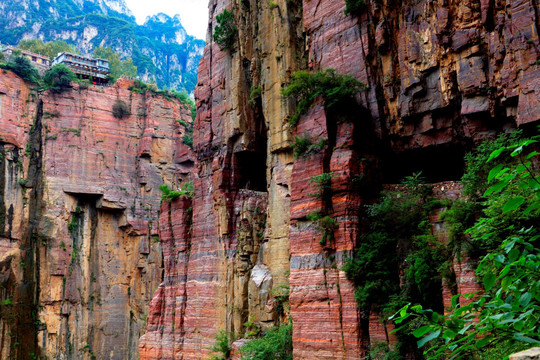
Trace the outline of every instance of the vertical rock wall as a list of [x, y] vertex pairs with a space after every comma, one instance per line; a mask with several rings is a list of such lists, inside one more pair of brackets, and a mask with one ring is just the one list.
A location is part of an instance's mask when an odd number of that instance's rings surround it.
[[[292, 317], [294, 359], [356, 359], [364, 357], [371, 342], [389, 339], [388, 329], [378, 323], [378, 314], [360, 314], [355, 306], [353, 286], [340, 270], [346, 257], [359, 246], [362, 228], [359, 208], [376, 197], [382, 184], [392, 182], [421, 169], [431, 182], [458, 179], [463, 169], [463, 154], [482, 140], [517, 126], [529, 129], [540, 119], [538, 4], [530, 0], [502, 1], [369, 1], [359, 14], [345, 15], [344, 0], [309, 0], [299, 1], [211, 0], [208, 38], [196, 88], [197, 118], [194, 127], [195, 155], [179, 141], [185, 129], [174, 120], [188, 121], [189, 112], [182, 104], [127, 91], [128, 82], [104, 89], [77, 87], [61, 95], [38, 94], [11, 73], [0, 74], [0, 280], [2, 357], [32, 358], [36, 353], [59, 358], [203, 359], [207, 357], [219, 329], [243, 338], [250, 322], [264, 330]], [[287, 123], [297, 104], [280, 93], [297, 70], [319, 71], [328, 68], [353, 76], [370, 86], [355, 101], [329, 111], [320, 104], [309, 109], [294, 128]], [[221, 49], [212, 39], [217, 17], [225, 8], [233, 12], [238, 31], [232, 50]], [[157, 186], [164, 182], [175, 187], [193, 177], [195, 196], [161, 204]], [[326, 142], [320, 149], [295, 160], [292, 147], [296, 135]], [[456, 262], [458, 288], [469, 289], [475, 286], [469, 266]], [[132, 115], [119, 120], [110, 113], [117, 99], [127, 102]], [[311, 178], [331, 172], [330, 187], [321, 189]], [[287, 312], [282, 315], [278, 294], [290, 292]], [[315, 211], [334, 220], [335, 225], [307, 217]]]
[[[370, 342], [388, 339], [388, 330], [378, 324], [377, 314], [362, 315], [356, 310], [353, 287], [340, 269], [346, 257], [359, 245], [361, 229], [360, 207], [375, 197], [383, 182], [393, 182], [421, 169], [431, 182], [459, 179], [463, 168], [463, 154], [479, 142], [499, 132], [536, 122], [540, 118], [538, 72], [538, 5], [530, 1], [368, 1], [358, 15], [344, 15], [345, 0], [274, 1], [270, 2], [214, 0], [209, 3], [209, 31], [196, 91], [195, 149], [197, 157], [192, 226], [188, 259], [165, 271], [165, 277], [179, 273], [177, 291], [182, 291], [175, 301], [164, 282], [152, 302], [153, 318], [141, 346], [141, 359], [206, 358], [218, 329], [243, 337], [245, 320], [253, 321], [265, 329], [278, 321], [273, 292], [289, 286], [295, 359], [358, 359], [365, 355]], [[370, 90], [358, 95], [356, 103], [328, 112], [321, 106], [312, 107], [293, 129], [287, 121], [295, 106], [293, 99], [284, 99], [280, 93], [297, 69], [316, 71], [328, 68], [353, 76], [367, 84]], [[217, 17], [225, 9], [232, 11], [239, 31], [231, 50], [221, 49], [212, 39]], [[326, 146], [308, 156], [294, 160], [291, 147], [295, 136], [309, 136], [315, 141], [326, 139]], [[316, 197], [308, 195], [319, 190], [311, 177], [332, 172], [331, 189]], [[309, 221], [306, 215], [318, 211], [336, 220], [336, 228], [329, 231], [316, 221]], [[458, 263], [458, 287], [474, 287], [466, 263]], [[174, 317], [175, 331], [166, 328]], [[174, 333], [174, 341], [167, 340], [166, 333]], [[175, 308], [174, 316], [165, 310], [171, 306]], [[176, 323], [182, 322], [183, 330], [176, 330]]]
[[[289, 106], [283, 103], [280, 92], [284, 79], [302, 66], [304, 56], [300, 5], [294, 2], [278, 1], [278, 7], [259, 1], [243, 1], [236, 3], [210, 1], [210, 25], [212, 29], [217, 25], [215, 19], [226, 7], [238, 15], [237, 22], [239, 32], [233, 52], [223, 51], [209, 39], [200, 68], [196, 93], [198, 116], [194, 131], [197, 157], [197, 170], [193, 203], [193, 227], [191, 251], [187, 268], [186, 301], [183, 324], [185, 333], [180, 350], [176, 350], [176, 358], [206, 358], [218, 329], [243, 336], [246, 332], [245, 323], [249, 320], [265, 330], [276, 323], [277, 315], [272, 289], [287, 289], [289, 272], [289, 223], [290, 185], [293, 159], [289, 148], [293, 140], [286, 119], [290, 112]], [[141, 359], [171, 358], [163, 354], [170, 354], [174, 344], [147, 340], [162, 330], [158, 325], [150, 336], [150, 330], [141, 343]], [[160, 299], [163, 295], [158, 294], [152, 302], [173, 301]], [[253, 96], [255, 88], [260, 90], [261, 96]]]
[[[2, 211], [0, 233], [3, 252], [1, 256], [2, 304], [1, 332], [2, 358], [30, 359], [36, 356], [61, 359], [137, 359], [139, 337], [143, 332], [151, 296], [161, 281], [162, 257], [158, 234], [158, 216], [161, 194], [157, 187], [163, 183], [176, 187], [188, 179], [194, 162], [181, 139], [184, 129], [176, 120], [191, 121], [189, 106], [147, 93], [138, 95], [127, 90], [129, 83], [120, 81], [116, 87], [87, 89], [77, 86], [63, 94], [38, 93], [11, 73], [0, 74], [0, 162], [0, 207]], [[128, 105], [132, 115], [119, 119], [112, 116], [113, 105], [120, 100]]]

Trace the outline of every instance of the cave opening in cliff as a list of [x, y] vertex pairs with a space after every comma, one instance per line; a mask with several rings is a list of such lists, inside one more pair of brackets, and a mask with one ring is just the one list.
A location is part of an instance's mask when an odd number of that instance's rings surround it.
[[423, 177], [427, 183], [434, 183], [446, 181], [459, 181], [464, 173], [465, 165], [464, 157], [465, 151], [464, 147], [456, 144], [450, 144], [448, 145], [434, 146], [418, 149], [414, 149], [395, 154], [389, 155], [383, 165], [383, 175], [384, 183], [400, 183], [406, 177], [416, 173], [421, 172]]
[[239, 189], [247, 189], [256, 191], [267, 192], [266, 167], [266, 152], [260, 151], [244, 151], [235, 154], [235, 158], [236, 162], [235, 166], [236, 174], [236, 182]]

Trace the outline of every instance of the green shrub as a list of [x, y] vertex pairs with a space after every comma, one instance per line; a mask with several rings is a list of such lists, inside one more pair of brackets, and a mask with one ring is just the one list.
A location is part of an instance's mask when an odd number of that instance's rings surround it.
[[193, 148], [193, 137], [192, 133], [187, 133], [183, 135], [182, 140], [183, 143], [191, 148]]
[[215, 344], [209, 349], [212, 351], [217, 353], [221, 353], [223, 355], [220, 357], [213, 357], [219, 360], [227, 360], [232, 350], [231, 343], [232, 342], [228, 334], [225, 330], [220, 330], [215, 337]]
[[48, 71], [46, 73], [43, 79], [44, 84], [46, 89], [48, 89], [54, 93], [61, 93], [71, 88], [71, 84], [76, 78], [75, 74], [66, 66], [62, 64], [56, 65]]
[[275, 286], [271, 291], [271, 294], [274, 298], [274, 306], [276, 313], [278, 317], [282, 317], [288, 311], [286, 311], [288, 307], [289, 303], [290, 288], [286, 285]]
[[345, 0], [346, 5], [345, 14], [348, 15], [359, 15], [359, 14], [364, 8], [365, 10], [366, 2], [365, 0]]
[[[374, 310], [391, 311], [388, 307], [393, 296], [399, 296], [403, 298], [429, 304], [434, 307], [442, 308], [440, 281], [441, 277], [437, 272], [437, 267], [425, 265], [440, 263], [444, 249], [437, 248], [434, 243], [429, 218], [431, 211], [441, 203], [433, 197], [431, 187], [421, 184], [420, 173], [404, 179], [402, 187], [392, 191], [383, 191], [378, 203], [366, 207], [370, 227], [363, 236], [360, 246], [354, 257], [348, 260], [343, 268], [348, 278], [354, 282], [356, 287], [355, 297], [360, 310], [367, 314], [373, 307]], [[407, 257], [405, 272], [406, 282], [402, 289], [399, 279], [399, 264]]]
[[243, 360], [293, 360], [292, 349], [292, 323], [279, 326], [275, 326], [268, 330], [263, 337], [256, 339], [250, 341], [240, 348], [240, 352]]
[[301, 136], [295, 136], [295, 141], [293, 145], [293, 150], [295, 158], [304, 157], [320, 152], [326, 144], [327, 139], [322, 138], [316, 143], [314, 145], [310, 136], [305, 134]]
[[220, 47], [222, 50], [226, 49], [233, 50], [234, 44], [238, 30], [236, 24], [233, 13], [226, 9], [216, 17], [217, 25], [214, 30], [213, 39]]
[[317, 212], [311, 212], [307, 214], [306, 215], [306, 219], [309, 221], [315, 221], [320, 220], [324, 215], [319, 211], [315, 211]]
[[461, 180], [464, 188], [463, 191], [464, 195], [474, 201], [480, 199], [489, 186], [486, 180], [491, 169], [496, 165], [513, 160], [508, 151], [504, 153], [492, 162], [487, 163], [491, 153], [497, 149], [503, 148], [518, 143], [521, 139], [523, 131], [517, 130], [511, 133], [499, 135], [495, 140], [485, 141], [476, 148], [474, 152], [468, 153], [465, 157], [466, 169]]
[[117, 100], [112, 109], [113, 115], [115, 118], [122, 119], [129, 116], [131, 113], [129, 108], [127, 104], [122, 100]]
[[38, 70], [32, 66], [30, 60], [23, 56], [17, 56], [13, 55], [10, 60], [7, 64], [2, 64], [0, 67], [12, 71], [23, 79], [30, 82], [37, 83], [40, 81], [40, 76]]
[[183, 135], [182, 140], [183, 143], [191, 148], [193, 148], [193, 123], [188, 123], [182, 120], [176, 120], [178, 121], [180, 125], [183, 125], [185, 130], [185, 134]]
[[193, 181], [189, 181], [184, 184], [180, 190], [171, 190], [167, 184], [163, 184], [158, 187], [162, 192], [162, 200], [166, 200], [170, 202], [182, 196], [189, 197], [194, 197], [194, 186]]
[[246, 328], [246, 332], [245, 336], [248, 337], [254, 337], [258, 335], [261, 331], [261, 328], [259, 324], [253, 322], [252, 316], [250, 314], [248, 321], [242, 325]]
[[327, 215], [326, 215], [319, 220], [319, 225], [322, 233], [322, 237], [319, 241], [320, 244], [323, 245], [327, 243], [327, 241], [331, 241], [334, 240], [334, 230], [337, 229], [338, 225], [336, 220], [331, 217]]
[[282, 90], [282, 95], [288, 97], [294, 96], [298, 102], [296, 112], [290, 117], [289, 121], [293, 126], [297, 124], [301, 115], [306, 112], [316, 99], [321, 98], [324, 102], [325, 108], [329, 110], [346, 100], [351, 99], [353, 96], [361, 91], [367, 90], [367, 86], [363, 83], [348, 75], [337, 74], [334, 69], [326, 69], [326, 70], [313, 73], [306, 71], [299, 71], [293, 74], [291, 82], [288, 87]]
[[[540, 334], [537, 327], [540, 322], [540, 248], [537, 243], [540, 238], [540, 176], [532, 161], [538, 160], [540, 154], [531, 145], [537, 146], [540, 136], [508, 142], [514, 135], [504, 135], [497, 140], [499, 147], [484, 144], [477, 156], [471, 155], [471, 165], [479, 172], [478, 177], [465, 176], [484, 189], [482, 203], [484, 208], [473, 226], [467, 230], [472, 242], [478, 241], [486, 245], [487, 254], [480, 260], [476, 273], [483, 283], [484, 291], [480, 293], [458, 294], [452, 297], [450, 310], [438, 313], [421, 305], [406, 304], [391, 318], [400, 325], [420, 320], [426, 324], [411, 333], [418, 339], [417, 344], [430, 359], [501, 359], [516, 351], [540, 343]], [[487, 148], [493, 149], [486, 157]], [[407, 324], [397, 329], [408, 329]]]
[[262, 89], [259, 85], [259, 87], [252, 87], [250, 92], [250, 96], [249, 103], [251, 104], [255, 104], [256, 100], [260, 98], [262, 94]]
[[309, 193], [308, 195], [317, 197], [321, 197], [327, 191], [331, 190], [331, 181], [334, 176], [334, 172], [331, 172], [327, 173], [323, 173], [319, 175], [310, 177], [310, 181], [311, 183], [315, 183], [318, 191], [317, 193]]

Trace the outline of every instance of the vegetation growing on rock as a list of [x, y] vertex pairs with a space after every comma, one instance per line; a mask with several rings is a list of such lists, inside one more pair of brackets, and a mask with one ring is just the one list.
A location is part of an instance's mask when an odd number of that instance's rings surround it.
[[[429, 359], [463, 358], [472, 359], [498, 359], [529, 345], [540, 343], [538, 328], [540, 303], [539, 259], [540, 177], [533, 161], [540, 154], [533, 149], [525, 150], [538, 142], [539, 136], [521, 140], [518, 133], [501, 137], [479, 147], [477, 152], [467, 157], [467, 171], [463, 177], [464, 191], [469, 196], [468, 201], [442, 202], [434, 198], [428, 185], [423, 184], [418, 176], [408, 178], [401, 189], [383, 192], [379, 202], [367, 207], [370, 229], [365, 235], [355, 256], [346, 263], [343, 269], [356, 286], [355, 296], [360, 309], [367, 317], [373, 310], [388, 314], [402, 308], [392, 319], [400, 326], [398, 345], [392, 351], [388, 348], [387, 355], [401, 358], [418, 346]], [[452, 309], [444, 315], [442, 306], [441, 283], [443, 278], [452, 289], [452, 268], [447, 259], [465, 256], [478, 259], [477, 276], [482, 279], [485, 293], [478, 295], [473, 294], [455, 295], [452, 299]], [[433, 209], [442, 207], [450, 208], [441, 217], [450, 227], [450, 241], [447, 245], [438, 243], [433, 236], [429, 217]]]
[[220, 47], [222, 50], [227, 49], [231, 50], [233, 49], [238, 30], [234, 17], [233, 13], [226, 9], [216, 17], [217, 24], [214, 30], [213, 39]]
[[41, 78], [36, 68], [32, 66], [31, 62], [27, 58], [23, 56], [16, 56], [12, 56], [8, 62], [0, 64], [0, 67], [3, 69], [10, 70], [25, 80], [34, 83], [39, 83]]
[[350, 75], [345, 75], [339, 74], [333, 69], [328, 69], [314, 73], [306, 71], [299, 71], [293, 74], [291, 83], [282, 92], [283, 96], [288, 97], [293, 97], [298, 101], [296, 110], [289, 120], [289, 123], [294, 126], [298, 123], [300, 116], [304, 114], [314, 103], [318, 99], [322, 100], [326, 109], [330, 110], [345, 101], [352, 99], [354, 95], [367, 89], [367, 86]]
[[76, 78], [75, 74], [66, 66], [62, 64], [58, 64], [45, 73], [43, 80], [44, 86], [52, 92], [58, 94], [70, 89], [71, 87], [71, 82], [75, 80]]
[[167, 184], [163, 184], [158, 187], [162, 192], [162, 199], [170, 202], [182, 196], [190, 197], [194, 197], [194, 185], [192, 181], [188, 181], [183, 185], [181, 189], [175, 190], [171, 190]]
[[272, 327], [261, 338], [253, 339], [240, 348], [240, 352], [243, 360], [293, 360], [292, 349], [292, 323]]
[[477, 159], [486, 159], [487, 166], [492, 166], [484, 181], [488, 186], [483, 195], [483, 209], [474, 225], [468, 231], [472, 242], [482, 242], [488, 252], [480, 261], [476, 273], [482, 280], [485, 292], [481, 294], [464, 294], [464, 302], [458, 293], [452, 299], [452, 308], [449, 312], [435, 316], [433, 311], [419, 305], [405, 305], [394, 318], [397, 323], [406, 325], [413, 318], [421, 319], [428, 323], [412, 332], [418, 339], [418, 348], [426, 346], [425, 353], [432, 359], [463, 358], [472, 359], [483, 358], [502, 358], [521, 348], [529, 347], [534, 344], [540, 344], [540, 276], [540, 247], [537, 242], [540, 237], [540, 177], [534, 161], [540, 154], [534, 148], [540, 139], [538, 135], [527, 139], [503, 136], [497, 140], [498, 147], [485, 144]]
[[115, 104], [113, 105], [112, 112], [114, 117], [120, 119], [127, 117], [131, 114], [130, 110], [127, 104], [122, 100], [117, 100]]
[[295, 136], [295, 141], [293, 145], [293, 150], [295, 158], [306, 157], [313, 154], [320, 152], [326, 145], [327, 139], [323, 138], [319, 139], [315, 144], [312, 139], [308, 134], [305, 134], [300, 136]]

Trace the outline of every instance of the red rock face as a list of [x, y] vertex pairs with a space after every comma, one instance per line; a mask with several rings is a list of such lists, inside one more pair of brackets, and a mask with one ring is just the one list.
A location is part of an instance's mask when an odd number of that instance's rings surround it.
[[[358, 359], [365, 355], [370, 342], [395, 341], [374, 313], [362, 320], [354, 302], [354, 288], [339, 268], [360, 242], [360, 207], [375, 198], [383, 182], [394, 182], [413, 171], [426, 170], [431, 181], [457, 180], [463, 167], [462, 156], [473, 145], [503, 130], [539, 120], [538, 37], [534, 15], [538, 10], [533, 2], [471, 1], [447, 4], [419, 1], [414, 4], [369, 2], [359, 16], [344, 15], [345, 2], [330, 0], [303, 1], [301, 10], [298, 3], [278, 0], [270, 4], [254, 1], [233, 2], [213, 0], [210, 5], [210, 40], [216, 24], [215, 17], [226, 8], [234, 12], [239, 31], [233, 50], [223, 50], [213, 42], [208, 43], [200, 65], [196, 101], [195, 146], [197, 157], [191, 253], [188, 262], [166, 270], [166, 277], [185, 271], [186, 280], [175, 282], [185, 301], [181, 299], [183, 332], [174, 330], [174, 342], [169, 336], [168, 326], [179, 313], [172, 291], [163, 283], [152, 303], [154, 312], [141, 347], [141, 359], [157, 359], [172, 356], [198, 359], [207, 356], [217, 330], [226, 330], [243, 337], [246, 314], [264, 329], [277, 321], [272, 296], [253, 285], [258, 266], [264, 266], [271, 275], [270, 288], [289, 284], [295, 359]], [[328, 68], [353, 76], [367, 84], [370, 89], [356, 98], [360, 105], [327, 111], [321, 106], [312, 107], [293, 130], [286, 122], [295, 105], [280, 95], [280, 89], [288, 83], [293, 72], [306, 68], [313, 71]], [[313, 140], [328, 139], [325, 147], [305, 157], [292, 159], [293, 136], [310, 136]], [[467, 261], [455, 262], [459, 292], [478, 289]], [[267, 215], [261, 244], [245, 236], [255, 228], [254, 209], [260, 206]], [[313, 197], [319, 190], [311, 177], [332, 172], [330, 190]], [[335, 228], [325, 229], [319, 221], [309, 221], [306, 215], [319, 211], [335, 220]], [[460, 196], [455, 184], [447, 181], [435, 189], [442, 198]], [[447, 241], [447, 232], [434, 213], [433, 228], [440, 241]], [[444, 287], [444, 301], [448, 304], [454, 290]], [[256, 164], [265, 164], [262, 174]], [[235, 357], [237, 353], [242, 340], [235, 345]]]
[[[161, 281], [161, 249], [157, 237], [157, 217], [161, 195], [158, 186], [164, 183], [176, 188], [189, 178], [194, 161], [180, 141], [185, 129], [176, 120], [191, 121], [189, 107], [179, 102], [127, 91], [129, 84], [120, 82], [114, 87], [84, 89], [78, 86], [61, 94], [39, 93], [10, 73], [0, 74], [1, 93], [0, 146], [3, 157], [0, 178], [2, 219], [0, 232], [2, 246], [9, 246], [8, 257], [2, 257], [2, 280], [7, 292], [1, 296], [14, 299], [13, 311], [17, 320], [3, 325], [2, 348], [24, 358], [33, 352], [52, 358], [64, 354], [71, 358], [88, 358], [93, 355], [99, 358], [122, 359], [137, 357], [139, 336], [145, 330], [142, 326], [153, 291]], [[120, 119], [113, 117], [112, 110], [117, 101], [124, 101], [132, 114]], [[32, 330], [21, 325], [26, 315], [36, 325]], [[19, 354], [13, 345], [17, 341], [25, 350]], [[39, 308], [38, 312], [27, 311], [26, 306]], [[28, 296], [28, 288], [35, 294], [35, 300]]]

